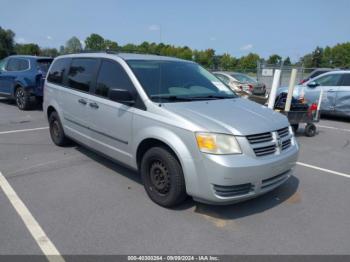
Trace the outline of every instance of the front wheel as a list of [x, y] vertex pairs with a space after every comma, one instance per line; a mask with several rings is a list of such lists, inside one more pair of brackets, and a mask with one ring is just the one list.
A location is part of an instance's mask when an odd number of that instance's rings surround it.
[[169, 207], [174, 206], [182, 202], [186, 197], [185, 181], [184, 178], [182, 168], [179, 162], [172, 152], [165, 147], [158, 146], [160, 147], [154, 147], [148, 150], [144, 155], [141, 162], [141, 174], [145, 189], [150, 198], [156, 203], [162, 206]]
[[311, 137], [315, 136], [316, 132], [316, 126], [314, 124], [310, 124], [310, 123], [306, 125], [305, 130], [305, 132], [304, 130], [306, 136]]

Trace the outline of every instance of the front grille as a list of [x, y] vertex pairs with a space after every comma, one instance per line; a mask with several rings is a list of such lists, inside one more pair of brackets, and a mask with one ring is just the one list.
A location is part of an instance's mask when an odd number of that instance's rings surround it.
[[252, 191], [254, 189], [254, 185], [251, 184], [251, 183], [248, 183], [244, 184], [228, 186], [214, 185], [213, 185], [216, 195], [223, 197], [233, 197], [238, 196], [245, 195]]
[[262, 189], [270, 187], [275, 185], [281, 182], [286, 178], [288, 172], [289, 171], [285, 172], [276, 176], [263, 180], [262, 181], [262, 185], [261, 187]]
[[282, 142], [282, 150], [284, 150], [290, 147], [291, 145], [291, 139], [289, 139], [287, 140]]
[[267, 142], [272, 141], [272, 136], [271, 132], [266, 132], [268, 133], [264, 133], [253, 135], [246, 136], [250, 144], [254, 144]]
[[269, 146], [256, 148], [253, 149], [255, 153], [256, 156], [263, 156], [273, 154], [276, 152], [276, 146], [274, 145]]
[[289, 135], [289, 127], [287, 127], [277, 130], [278, 135], [280, 136], [278, 137], [282, 137], [281, 138]]

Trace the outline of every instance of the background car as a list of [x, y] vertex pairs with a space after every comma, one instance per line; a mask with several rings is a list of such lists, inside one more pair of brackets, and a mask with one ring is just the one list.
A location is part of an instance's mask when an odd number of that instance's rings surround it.
[[[332, 71], [318, 76], [308, 81], [301, 85], [297, 85], [294, 90], [293, 97], [302, 100], [309, 104], [317, 102], [319, 98], [321, 89], [323, 89], [323, 98], [321, 104], [321, 112], [325, 114], [332, 114], [334, 115], [350, 117], [350, 70], [345, 70], [341, 71]], [[288, 92], [288, 87], [282, 87], [277, 90], [277, 95]]]
[[322, 74], [332, 71], [336, 70], [338, 69], [326, 68], [318, 68], [314, 70], [307, 76], [307, 77], [300, 81], [300, 84], [302, 84], [310, 80], [311, 79], [316, 77]]
[[9, 56], [0, 62], [0, 96], [15, 99], [18, 108], [22, 110], [27, 110], [37, 101], [42, 101], [44, 80], [49, 67], [53, 59], [48, 57], [26, 56]]
[[214, 72], [212, 73], [227, 85], [234, 91], [240, 95], [243, 96], [248, 97], [252, 95], [265, 96], [266, 94], [266, 88], [265, 84], [259, 82], [255, 79], [247, 75], [242, 73], [232, 72]]

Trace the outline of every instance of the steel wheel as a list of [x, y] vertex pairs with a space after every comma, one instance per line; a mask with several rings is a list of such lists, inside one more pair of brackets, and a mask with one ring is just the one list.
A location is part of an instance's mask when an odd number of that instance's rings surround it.
[[151, 162], [150, 171], [150, 178], [153, 188], [160, 194], [164, 195], [168, 193], [170, 188], [170, 178], [169, 173], [167, 169], [164, 164], [159, 160], [157, 160], [152, 163]]

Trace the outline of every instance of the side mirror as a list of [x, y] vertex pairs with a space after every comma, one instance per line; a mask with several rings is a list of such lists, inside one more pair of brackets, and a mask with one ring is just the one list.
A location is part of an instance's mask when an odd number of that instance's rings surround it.
[[307, 84], [307, 86], [311, 88], [314, 88], [320, 85], [315, 81], [313, 81]]
[[135, 103], [135, 101], [130, 91], [122, 89], [110, 89], [108, 95], [109, 99], [116, 102], [124, 104], [131, 105]]

